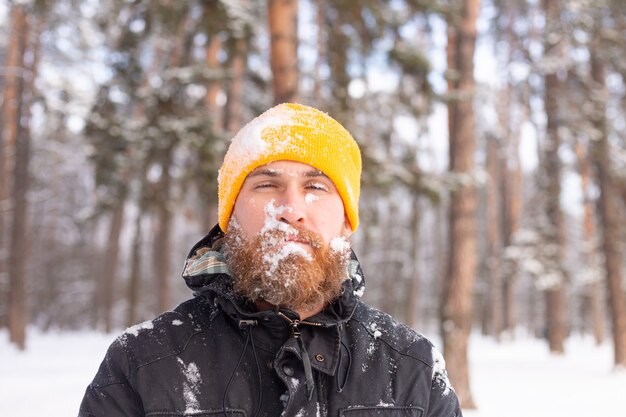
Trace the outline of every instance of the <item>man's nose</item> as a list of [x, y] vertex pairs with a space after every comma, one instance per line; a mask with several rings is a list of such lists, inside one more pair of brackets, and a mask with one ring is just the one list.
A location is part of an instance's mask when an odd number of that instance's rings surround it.
[[286, 208], [279, 217], [281, 221], [292, 224], [305, 222], [306, 217], [304, 196], [298, 190], [288, 187], [284, 192], [281, 198], [280, 204]]

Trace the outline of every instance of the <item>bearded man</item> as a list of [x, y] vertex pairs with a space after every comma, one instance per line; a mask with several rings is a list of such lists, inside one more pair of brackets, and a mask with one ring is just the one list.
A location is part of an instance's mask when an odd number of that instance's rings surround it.
[[359, 300], [364, 288], [361, 269], [348, 240], [358, 226], [361, 156], [357, 143], [339, 123], [319, 110], [296, 104], [283, 104], [266, 111], [243, 128], [232, 140], [219, 173], [218, 225], [191, 249], [182, 275], [195, 297], [152, 321], [130, 328], [112, 344], [94, 380], [88, 387], [79, 412], [81, 417], [178, 416], [419, 416], [461, 417], [458, 400], [447, 378], [442, 357], [423, 336]]

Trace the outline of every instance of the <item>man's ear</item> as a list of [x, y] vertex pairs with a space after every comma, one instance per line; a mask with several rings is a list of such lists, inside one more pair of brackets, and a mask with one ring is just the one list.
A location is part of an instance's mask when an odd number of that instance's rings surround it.
[[343, 232], [344, 237], [349, 238], [352, 234], [352, 230], [351, 225], [348, 219], [347, 215], [344, 215], [344, 234]]

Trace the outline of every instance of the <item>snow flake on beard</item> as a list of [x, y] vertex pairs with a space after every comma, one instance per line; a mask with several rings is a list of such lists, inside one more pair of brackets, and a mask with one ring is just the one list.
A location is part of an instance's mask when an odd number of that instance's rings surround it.
[[[308, 261], [312, 261], [313, 259], [311, 255], [303, 248], [297, 243], [293, 242], [289, 242], [282, 247], [275, 253], [267, 253], [263, 255], [263, 260], [270, 266], [266, 272], [267, 276], [273, 276], [279, 266], [280, 262], [292, 255], [298, 255], [307, 260]], [[285, 285], [288, 286], [289, 282], [286, 282]]]
[[330, 240], [330, 247], [333, 251], [348, 254], [351, 248], [351, 244], [345, 236], [336, 236]]

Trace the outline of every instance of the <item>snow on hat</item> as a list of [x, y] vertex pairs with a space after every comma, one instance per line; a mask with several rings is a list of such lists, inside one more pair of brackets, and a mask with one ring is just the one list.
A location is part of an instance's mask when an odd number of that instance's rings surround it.
[[257, 168], [274, 161], [286, 160], [304, 163], [318, 169], [331, 179], [343, 201], [344, 209], [353, 231], [358, 228], [358, 203], [360, 191], [361, 155], [357, 143], [343, 126], [324, 112], [304, 105], [289, 103], [283, 103], [268, 110], [248, 123], [233, 138], [226, 154], [218, 176], [218, 220], [221, 230], [226, 231], [239, 192], [248, 174]]

